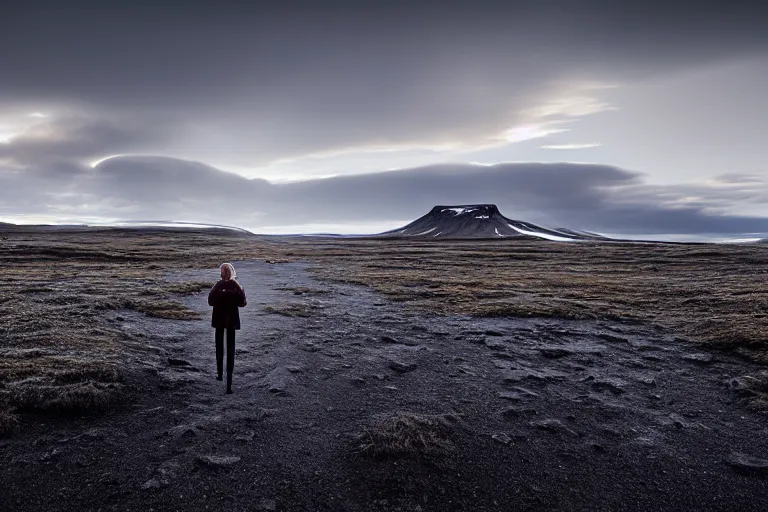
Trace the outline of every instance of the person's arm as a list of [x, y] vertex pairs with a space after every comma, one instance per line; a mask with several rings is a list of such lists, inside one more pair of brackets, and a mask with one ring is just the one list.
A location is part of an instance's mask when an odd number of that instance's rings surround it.
[[220, 292], [219, 285], [222, 281], [218, 281], [210, 290], [208, 298], [208, 302], [209, 306], [215, 306], [218, 302], [220, 298]]
[[245, 307], [247, 304], [246, 295], [243, 287], [241, 285], [239, 291], [240, 298], [240, 302], [239, 307]]

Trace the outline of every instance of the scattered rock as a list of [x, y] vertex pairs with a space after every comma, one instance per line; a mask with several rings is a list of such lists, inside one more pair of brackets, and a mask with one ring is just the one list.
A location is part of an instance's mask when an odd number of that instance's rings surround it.
[[241, 442], [250, 442], [254, 439], [255, 433], [254, 431], [248, 431], [243, 433], [239, 434], [235, 437], [235, 440]]
[[161, 406], [157, 406], [159, 407], [150, 408], [139, 412], [139, 414], [152, 414], [157, 412], [163, 409], [165, 407]]
[[606, 450], [604, 446], [598, 443], [594, 442], [590, 444], [590, 445], [593, 450], [598, 453], [604, 453]]
[[278, 411], [278, 409], [272, 409], [260, 408], [256, 416], [256, 421], [261, 421], [265, 419], [266, 418], [274, 416]]
[[120, 484], [120, 479], [113, 474], [106, 472], [108, 473], [103, 473], [99, 479], [99, 483], [103, 485], [107, 485], [112, 486]]
[[608, 333], [597, 333], [597, 337], [606, 341], [613, 342], [630, 343], [629, 339], [627, 338]]
[[173, 427], [166, 432], [173, 437], [177, 439], [183, 439], [195, 437], [199, 436], [199, 428], [195, 425], [189, 425], [186, 424]]
[[764, 476], [768, 475], [768, 460], [762, 459], [738, 452], [731, 452], [726, 462], [736, 471], [743, 474], [760, 475]]
[[408, 340], [404, 340], [392, 337], [392, 336], [385, 335], [381, 337], [381, 341], [385, 343], [394, 344], [399, 344], [403, 345], [412, 346], [418, 345], [418, 342]]
[[499, 443], [504, 445], [508, 445], [510, 443], [511, 439], [506, 434], [502, 433], [496, 433], [491, 436], [493, 440]]
[[619, 431], [612, 427], [608, 426], [604, 426], [599, 430], [605, 435], [618, 438], [623, 437], [620, 431]]
[[525, 416], [533, 416], [537, 414], [537, 410], [533, 408], [510, 407], [501, 411], [501, 415], [506, 418], [517, 418]]
[[102, 430], [95, 428], [86, 431], [78, 435], [71, 437], [58, 440], [58, 443], [64, 444], [72, 441], [85, 440], [98, 440], [103, 439], [106, 435]]
[[509, 391], [498, 392], [499, 397], [507, 400], [516, 401], [521, 401], [527, 399], [529, 397], [519, 392]]
[[169, 357], [167, 360], [168, 364], [171, 366], [177, 367], [182, 366], [186, 367], [189, 366], [193, 366], [188, 361], [181, 359], [180, 359]]
[[122, 316], [117, 316], [114, 318], [118, 321], [125, 321], [125, 318]]
[[625, 393], [627, 391], [623, 388], [626, 384], [625, 382], [619, 379], [613, 378], [601, 377], [599, 378], [593, 378], [592, 388], [598, 391], [602, 391], [606, 390], [612, 393], [617, 395]]
[[260, 500], [259, 505], [259, 510], [271, 512], [277, 510], [277, 505], [276, 500], [272, 499], [265, 499]]
[[512, 389], [515, 391], [520, 393], [528, 397], [535, 398], [536, 398], [540, 397], [539, 393], [537, 393], [533, 391], [523, 387], [513, 387]]
[[227, 456], [207, 455], [202, 456], [198, 456], [196, 460], [201, 465], [208, 467], [226, 467], [231, 466], [240, 461], [240, 457], [234, 456]]
[[291, 365], [293, 366], [287, 366], [286, 369], [291, 373], [300, 373], [304, 371], [304, 367], [296, 365]]
[[579, 435], [574, 431], [565, 426], [562, 422], [556, 419], [546, 419], [543, 420], [531, 422], [531, 426], [535, 427], [537, 429], [554, 433], [567, 433], [574, 436]]
[[713, 362], [713, 355], [705, 353], [693, 353], [682, 356], [682, 359], [699, 364], [709, 364]]
[[502, 351], [506, 349], [507, 348], [507, 344], [501, 341], [498, 341], [485, 339], [484, 342], [485, 346], [492, 350], [498, 351]]
[[161, 488], [162, 486], [161, 482], [155, 478], [153, 478], [141, 484], [141, 489], [144, 490], [152, 490]]
[[564, 357], [573, 353], [569, 350], [557, 347], [545, 347], [538, 350], [544, 357], [553, 359], [558, 358]]
[[416, 369], [417, 365], [414, 363], [405, 363], [393, 360], [389, 362], [389, 367], [393, 370], [399, 373], [404, 373], [412, 371]]
[[674, 413], [672, 413], [667, 416], [662, 416], [658, 418], [658, 422], [663, 425], [668, 426], [674, 426], [677, 428], [681, 429], [690, 425], [685, 421], [683, 417]]
[[45, 453], [41, 456], [39, 460], [42, 462], [49, 462], [55, 460], [59, 458], [62, 452], [58, 449], [54, 448], [54, 449], [50, 451]]
[[744, 376], [731, 379], [728, 381], [728, 385], [733, 389], [737, 391], [741, 394], [745, 396], [752, 396], [756, 395], [754, 388], [759, 385], [759, 380], [754, 377], [750, 376]]
[[526, 380], [549, 381], [564, 380], [567, 376], [565, 373], [554, 370], [550, 370], [544, 369], [540, 370], [526, 369], [521, 370], [511, 370], [505, 373], [503, 379], [505, 383], [516, 383]]

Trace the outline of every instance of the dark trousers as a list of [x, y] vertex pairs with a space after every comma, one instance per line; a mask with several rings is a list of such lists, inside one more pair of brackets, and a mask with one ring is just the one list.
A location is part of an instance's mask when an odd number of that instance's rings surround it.
[[[227, 382], [229, 386], [231, 384], [234, 365], [235, 345], [235, 329], [226, 329], [227, 333]], [[215, 335], [217, 368], [218, 376], [222, 376], [224, 348], [224, 328], [215, 328]]]

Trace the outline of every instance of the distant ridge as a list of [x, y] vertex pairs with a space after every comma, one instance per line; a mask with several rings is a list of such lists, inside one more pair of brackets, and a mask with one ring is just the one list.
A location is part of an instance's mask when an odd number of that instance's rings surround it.
[[382, 233], [376, 236], [385, 237], [402, 237], [431, 239], [442, 238], [465, 239], [543, 239], [563, 241], [588, 240], [608, 241], [612, 239], [593, 233], [563, 228], [554, 229], [541, 227], [531, 223], [507, 218], [499, 210], [495, 204], [475, 204], [473, 205], [440, 205], [433, 207], [429, 213], [401, 228]]

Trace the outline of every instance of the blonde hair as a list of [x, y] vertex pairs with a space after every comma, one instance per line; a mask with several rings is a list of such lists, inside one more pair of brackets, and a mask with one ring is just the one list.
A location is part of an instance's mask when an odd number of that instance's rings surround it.
[[234, 266], [230, 263], [224, 263], [220, 266], [220, 270], [223, 270], [224, 268], [228, 269], [230, 276], [230, 280], [234, 280], [237, 276]]

